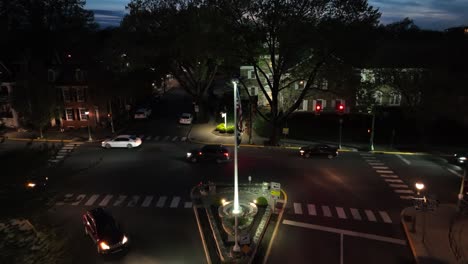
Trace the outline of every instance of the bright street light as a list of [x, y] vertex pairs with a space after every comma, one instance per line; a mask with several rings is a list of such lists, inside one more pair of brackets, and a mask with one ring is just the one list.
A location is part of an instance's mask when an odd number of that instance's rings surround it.
[[90, 113], [89, 111], [85, 111], [85, 115], [87, 116], [88, 130], [88, 138], [89, 136], [88, 141], [90, 141], [91, 143], [92, 140], [90, 127], [89, 118], [89, 113]]
[[417, 192], [419, 196], [420, 192], [421, 191], [423, 190], [425, 186], [424, 184], [420, 182], [416, 182], [415, 186], [418, 192]]
[[227, 113], [223, 112], [221, 112], [221, 115], [224, 119], [225, 128], [227, 131]]

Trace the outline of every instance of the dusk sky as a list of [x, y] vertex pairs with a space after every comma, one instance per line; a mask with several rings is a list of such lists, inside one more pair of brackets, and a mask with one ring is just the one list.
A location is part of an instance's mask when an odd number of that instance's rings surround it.
[[[382, 14], [381, 23], [386, 24], [401, 20], [406, 17], [413, 19], [416, 25], [424, 29], [442, 30], [446, 28], [464, 25], [468, 25], [468, 0], [369, 0], [370, 4], [379, 9]], [[131, 0], [87, 0], [86, 8], [94, 11], [96, 20], [102, 27], [113, 26], [118, 26], [125, 13], [125, 6]]]

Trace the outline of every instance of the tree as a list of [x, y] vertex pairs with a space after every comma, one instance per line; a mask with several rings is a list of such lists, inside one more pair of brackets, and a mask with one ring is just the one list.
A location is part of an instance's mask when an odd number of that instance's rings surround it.
[[[268, 116], [262, 115], [269, 123], [273, 129], [270, 138], [270, 144], [277, 144], [281, 127], [293, 111], [297, 109], [307, 95], [321, 88], [320, 84], [327, 74], [338, 65], [345, 65], [358, 59], [372, 42], [364, 40], [377, 25], [380, 14], [364, 0], [353, 1], [347, 0], [312, 1], [304, 0], [277, 0], [231, 1], [220, 1], [221, 9], [225, 11], [232, 24], [236, 26], [236, 33], [241, 44], [238, 51], [246, 63], [254, 67], [254, 73], [259, 87], [269, 104]], [[294, 84], [302, 81], [304, 85], [300, 91], [287, 97], [291, 100], [286, 104], [281, 105], [279, 100], [283, 93], [289, 92]]]

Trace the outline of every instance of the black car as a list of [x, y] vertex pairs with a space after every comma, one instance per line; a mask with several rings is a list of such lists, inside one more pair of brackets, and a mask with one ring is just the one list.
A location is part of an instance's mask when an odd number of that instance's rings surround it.
[[468, 157], [468, 153], [457, 153], [453, 155], [453, 159], [454, 163], [460, 166], [466, 166], [467, 162], [468, 163], [467, 159]]
[[206, 145], [199, 149], [195, 149], [187, 153], [186, 158], [187, 160], [192, 162], [195, 163], [201, 161], [214, 161], [218, 163], [224, 162], [230, 160], [229, 152], [227, 148], [222, 145]]
[[317, 156], [325, 156], [330, 159], [336, 157], [338, 154], [338, 148], [334, 147], [324, 144], [317, 144], [315, 145], [311, 145], [303, 147], [301, 147], [299, 151], [301, 156], [305, 158], [309, 158], [314, 155]]
[[31, 176], [27, 178], [25, 185], [26, 189], [31, 190], [43, 190], [49, 183], [49, 177], [50, 171], [46, 169], [42, 169], [34, 172]]
[[104, 254], [116, 252], [125, 249], [128, 244], [128, 239], [121, 229], [112, 216], [102, 208], [95, 208], [85, 213], [82, 218], [83, 221], [85, 234], [90, 236], [94, 243], [96, 244], [98, 253], [100, 254]]

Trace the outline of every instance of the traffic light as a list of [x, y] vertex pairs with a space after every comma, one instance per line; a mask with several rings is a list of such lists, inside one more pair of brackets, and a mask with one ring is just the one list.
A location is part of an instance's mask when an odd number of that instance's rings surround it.
[[337, 103], [336, 106], [336, 112], [339, 114], [344, 114], [345, 108], [345, 106], [341, 103]]
[[321, 101], [317, 101], [316, 103], [315, 110], [315, 114], [318, 115], [319, 115], [322, 110], [322, 105]]

